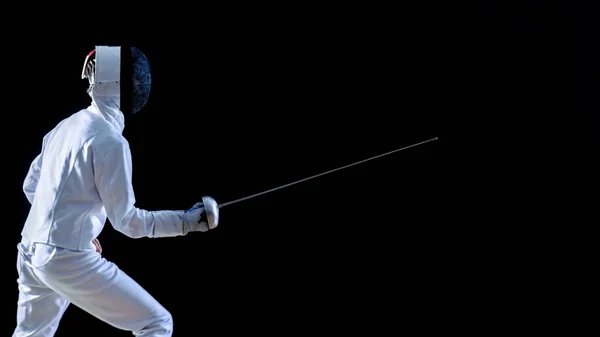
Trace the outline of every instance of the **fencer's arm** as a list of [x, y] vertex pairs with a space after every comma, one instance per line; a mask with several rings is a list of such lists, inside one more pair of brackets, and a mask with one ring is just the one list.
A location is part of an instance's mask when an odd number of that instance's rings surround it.
[[109, 220], [115, 229], [132, 238], [150, 237], [169, 237], [186, 235], [188, 231], [187, 227], [183, 224], [184, 211], [148, 211], [135, 207], [135, 197], [132, 184], [132, 162], [130, 149], [128, 143], [122, 139], [109, 139], [108, 143], [94, 150], [94, 170], [96, 186], [105, 208]]
[[24, 181], [23, 186], [23, 190], [28, 201], [29, 201], [32, 205], [39, 178], [42, 160], [42, 152], [35, 157], [35, 158], [30, 165], [29, 169]]
[[31, 163], [27, 174], [24, 180], [23, 186], [23, 190], [25, 194], [28, 201], [32, 204], [34, 199], [35, 193], [39, 179], [42, 165], [42, 159], [44, 154], [46, 141], [50, 132], [43, 137], [41, 151], [34, 159]]

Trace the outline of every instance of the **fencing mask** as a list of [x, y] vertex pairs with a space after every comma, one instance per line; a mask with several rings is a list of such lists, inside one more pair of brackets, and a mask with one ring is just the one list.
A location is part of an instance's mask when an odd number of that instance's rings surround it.
[[138, 48], [129, 46], [96, 46], [96, 48], [88, 54], [85, 60], [82, 73], [82, 79], [87, 78], [90, 85], [88, 92], [93, 99], [102, 101], [106, 104], [113, 105], [126, 115], [134, 114], [141, 110], [147, 102], [150, 93], [151, 83], [151, 75], [149, 63], [145, 55]]

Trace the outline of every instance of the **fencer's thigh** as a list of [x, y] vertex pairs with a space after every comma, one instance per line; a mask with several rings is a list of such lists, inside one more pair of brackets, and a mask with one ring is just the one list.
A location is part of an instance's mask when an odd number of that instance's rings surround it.
[[17, 259], [17, 270], [19, 276], [17, 280], [19, 293], [17, 307], [17, 324], [12, 337], [19, 337], [25, 336], [32, 337], [54, 337], [60, 321], [65, 311], [69, 305], [69, 301], [44, 285], [36, 276], [31, 267], [25, 263], [26, 258], [19, 251]]
[[37, 270], [38, 277], [51, 288], [74, 304], [97, 318], [119, 329], [138, 332], [162, 319], [170, 323], [171, 318], [170, 314], [163, 306], [135, 281], [122, 271], [113, 263], [108, 261], [99, 254], [91, 251], [73, 251], [60, 248], [49, 262]]

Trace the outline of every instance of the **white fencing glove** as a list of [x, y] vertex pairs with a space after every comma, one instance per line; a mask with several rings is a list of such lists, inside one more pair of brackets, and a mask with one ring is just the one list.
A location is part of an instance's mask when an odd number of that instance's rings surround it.
[[218, 205], [213, 198], [206, 196], [202, 198], [202, 202], [199, 202], [183, 213], [183, 219], [184, 233], [198, 231], [205, 232], [218, 226], [219, 216], [219, 212]]

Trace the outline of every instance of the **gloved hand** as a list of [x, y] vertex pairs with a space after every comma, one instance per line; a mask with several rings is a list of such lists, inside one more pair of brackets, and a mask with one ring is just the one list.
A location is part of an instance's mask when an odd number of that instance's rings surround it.
[[203, 201], [195, 204], [183, 214], [183, 224], [185, 233], [196, 231], [206, 232], [210, 229], [213, 229], [217, 227], [219, 218], [218, 206], [215, 200], [210, 197], [206, 196], [202, 198]]

